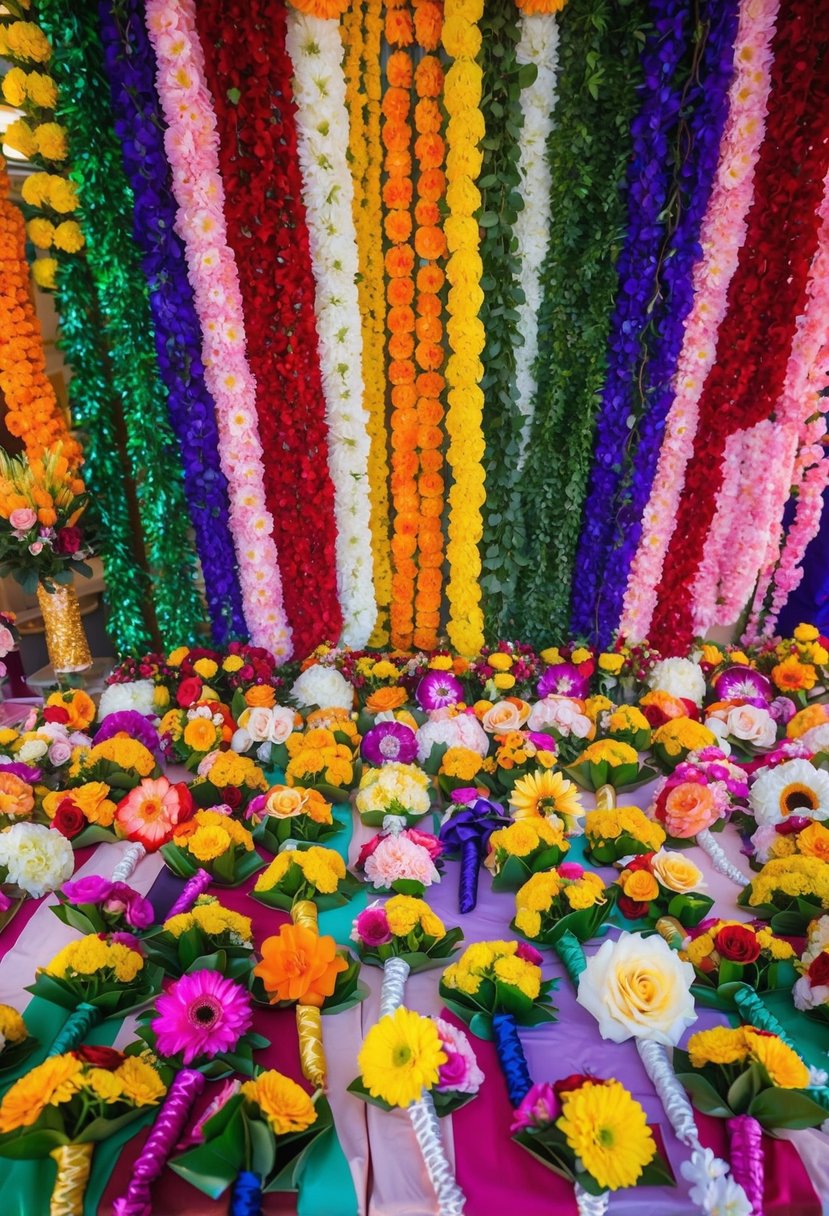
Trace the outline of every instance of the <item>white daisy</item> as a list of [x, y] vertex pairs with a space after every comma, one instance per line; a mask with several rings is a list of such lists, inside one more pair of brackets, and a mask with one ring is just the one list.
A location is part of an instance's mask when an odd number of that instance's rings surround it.
[[782, 822], [793, 815], [800, 815], [815, 820], [829, 819], [829, 773], [817, 768], [806, 759], [794, 759], [778, 766], [764, 770], [753, 784], [750, 794], [750, 803], [758, 824], [774, 824]]

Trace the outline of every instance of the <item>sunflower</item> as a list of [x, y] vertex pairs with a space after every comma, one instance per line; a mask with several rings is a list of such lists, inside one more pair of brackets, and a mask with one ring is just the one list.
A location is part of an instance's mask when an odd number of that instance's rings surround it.
[[557, 1125], [586, 1170], [602, 1188], [611, 1190], [634, 1185], [645, 1167], [655, 1156], [656, 1146], [647, 1123], [644, 1110], [617, 1080], [596, 1083], [588, 1082], [577, 1089], [562, 1094], [563, 1114], [557, 1121]]
[[363, 1043], [358, 1059], [363, 1082], [372, 1096], [379, 1098], [393, 1106], [406, 1107], [419, 1098], [425, 1088], [430, 1088], [438, 1082], [440, 1066], [446, 1062], [447, 1057], [442, 1048], [441, 1040], [433, 1021], [401, 1006], [395, 1012], [380, 1019], [369, 1031]]
[[535, 816], [559, 816], [567, 829], [572, 829], [583, 814], [583, 809], [576, 785], [557, 772], [544, 770], [530, 773], [516, 781], [510, 797], [513, 818], [520, 819]]
[[802, 815], [814, 820], [829, 819], [829, 773], [817, 768], [806, 759], [793, 759], [775, 767], [765, 769], [753, 784], [750, 795], [750, 801], [758, 824], [771, 826], [784, 821], [791, 815]]
[[780, 1088], [803, 1089], [809, 1085], [809, 1071], [796, 1052], [775, 1035], [761, 1032], [752, 1027], [745, 1027], [745, 1036], [751, 1055], [763, 1068], [768, 1075], [772, 1085]]

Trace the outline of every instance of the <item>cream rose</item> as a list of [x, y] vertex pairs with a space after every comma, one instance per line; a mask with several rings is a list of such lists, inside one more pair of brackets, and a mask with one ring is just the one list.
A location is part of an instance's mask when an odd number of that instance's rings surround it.
[[577, 738], [592, 738], [594, 731], [594, 725], [588, 716], [582, 712], [582, 703], [567, 697], [552, 695], [533, 705], [528, 721], [528, 728], [532, 731], [541, 731], [546, 726], [553, 726], [565, 735], [571, 735]]
[[298, 816], [301, 812], [308, 799], [307, 793], [294, 788], [286, 787], [277, 787], [272, 790], [267, 797], [263, 810], [269, 816], [281, 819]]
[[491, 734], [505, 734], [520, 730], [529, 715], [529, 706], [523, 702], [520, 707], [511, 701], [505, 700], [495, 704], [485, 712], [481, 720], [481, 724], [484, 730]]
[[757, 747], [768, 748], [773, 747], [777, 737], [777, 725], [767, 709], [751, 705], [733, 707], [728, 713], [725, 720], [729, 734], [738, 739], [746, 741]]
[[260, 743], [268, 740], [271, 721], [271, 711], [264, 707], [255, 707], [243, 711], [239, 718], [239, 726], [247, 731], [254, 741]]
[[682, 853], [661, 849], [651, 858], [651, 864], [654, 875], [663, 886], [674, 892], [683, 893], [699, 890], [705, 886], [702, 871]]
[[695, 977], [693, 965], [681, 960], [661, 937], [643, 938], [635, 934], [623, 933], [618, 940], [605, 942], [596, 954], [589, 958], [579, 981], [577, 1001], [596, 1017], [602, 1038], [616, 1042], [623, 1042], [632, 1037], [649, 1039], [666, 1046], [676, 1046], [684, 1030], [697, 1019], [690, 987]]

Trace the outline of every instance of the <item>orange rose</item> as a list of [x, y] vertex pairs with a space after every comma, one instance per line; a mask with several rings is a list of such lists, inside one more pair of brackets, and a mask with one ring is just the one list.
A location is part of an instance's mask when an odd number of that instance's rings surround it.
[[270, 685], [254, 685], [245, 692], [244, 696], [246, 704], [250, 707], [261, 707], [270, 708], [274, 706], [276, 700], [275, 691]]
[[331, 936], [319, 936], [312, 929], [288, 923], [282, 927], [279, 934], [265, 939], [261, 947], [262, 960], [253, 970], [261, 978], [272, 1004], [289, 1001], [321, 1007], [325, 999], [334, 993], [337, 975], [346, 970], [348, 965], [343, 957], [337, 953], [336, 943]]
[[6, 773], [0, 766], [0, 816], [6, 816], [10, 818], [21, 818], [30, 814], [34, 806], [34, 795], [32, 789], [25, 781], [11, 773]]
[[408, 699], [405, 689], [398, 686], [391, 686], [378, 689], [367, 698], [365, 708], [372, 713], [386, 712], [402, 707]]

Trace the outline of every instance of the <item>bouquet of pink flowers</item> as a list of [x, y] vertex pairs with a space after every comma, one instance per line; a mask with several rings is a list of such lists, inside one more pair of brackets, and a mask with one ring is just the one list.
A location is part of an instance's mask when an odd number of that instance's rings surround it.
[[414, 828], [402, 828], [378, 833], [362, 847], [355, 867], [375, 890], [422, 897], [426, 887], [440, 881], [439, 861], [444, 850], [443, 844], [437, 837]]

